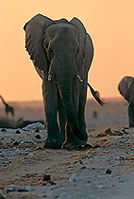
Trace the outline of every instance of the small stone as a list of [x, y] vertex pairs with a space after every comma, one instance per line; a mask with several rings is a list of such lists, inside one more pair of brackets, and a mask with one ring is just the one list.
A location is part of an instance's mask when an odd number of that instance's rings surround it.
[[34, 149], [37, 150], [42, 150], [42, 147], [38, 146]]
[[47, 184], [48, 185], [56, 185], [56, 183], [52, 181], [48, 181]]
[[11, 184], [9, 188], [7, 188], [7, 192], [11, 192], [18, 191], [18, 187], [16, 185], [12, 184]]
[[81, 168], [81, 169], [85, 169], [90, 168], [86, 165], [82, 165]]
[[42, 180], [40, 180], [39, 179], [38, 184], [42, 184]]
[[27, 155], [33, 157], [35, 155], [31, 152]]
[[6, 158], [7, 156], [8, 158], [8, 154], [6, 152], [2, 151], [1, 154], [1, 156]]
[[19, 145], [19, 142], [16, 141], [12, 144], [15, 146]]
[[50, 181], [51, 177], [50, 175], [44, 174], [42, 178], [43, 181]]
[[0, 199], [5, 199], [5, 197], [4, 196], [0, 194]]
[[39, 129], [36, 129], [35, 132], [39, 132]]
[[106, 174], [111, 174], [112, 172], [112, 170], [108, 168], [106, 171]]
[[38, 129], [42, 130], [45, 129], [44, 125], [39, 122], [31, 124], [30, 124], [23, 128], [23, 130], [25, 130], [28, 131], [26, 130], [30, 131]]
[[24, 144], [26, 142], [22, 140], [21, 139], [20, 144]]
[[6, 132], [6, 129], [4, 128], [0, 130], [3, 132]]
[[116, 164], [118, 166], [123, 166], [123, 163], [119, 161], [117, 161]]
[[15, 151], [15, 154], [20, 155], [23, 153], [18, 149]]
[[20, 134], [22, 133], [18, 130], [16, 130], [16, 134]]
[[37, 139], [41, 139], [41, 136], [40, 135], [36, 135], [35, 138]]
[[42, 175], [43, 177], [43, 172], [39, 171], [38, 170], [37, 175], [41, 177]]
[[49, 166], [45, 169], [47, 170], [51, 168], [51, 166]]
[[34, 191], [33, 187], [31, 186], [26, 186], [24, 190], [30, 192]]

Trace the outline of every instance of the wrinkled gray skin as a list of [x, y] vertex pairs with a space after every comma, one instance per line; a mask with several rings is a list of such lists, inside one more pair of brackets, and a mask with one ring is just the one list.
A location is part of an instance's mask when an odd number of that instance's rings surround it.
[[66, 147], [69, 145], [77, 146], [81, 146], [86, 143], [88, 136], [87, 138], [85, 119], [84, 112], [87, 94], [87, 86], [88, 72], [92, 61], [93, 55], [93, 46], [92, 41], [89, 35], [86, 31], [83, 25], [79, 19], [74, 18], [69, 22], [65, 19], [54, 21], [40, 14], [38, 14], [25, 24], [24, 29], [26, 32], [26, 48], [31, 58], [38, 73], [43, 80], [43, 85], [42, 85], [45, 113], [46, 123], [48, 135], [47, 139], [45, 143], [45, 148], [61, 148], [61, 146]]
[[128, 102], [129, 103], [128, 108], [129, 125], [129, 127], [134, 127], [134, 78], [130, 76], [125, 76], [120, 82], [118, 86], [118, 89], [120, 93]]

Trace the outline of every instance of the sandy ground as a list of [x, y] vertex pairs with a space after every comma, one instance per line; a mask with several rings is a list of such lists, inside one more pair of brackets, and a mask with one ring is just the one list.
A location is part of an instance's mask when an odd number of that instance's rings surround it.
[[[129, 129], [127, 126], [128, 122], [126, 110], [126, 106], [124, 106], [124, 102], [116, 102], [116, 106], [111, 102], [101, 111], [103, 107], [94, 106], [90, 104], [91, 108], [91, 113], [86, 112], [88, 137], [88, 145], [82, 149], [76, 150], [72, 149], [68, 150], [63, 149], [57, 150], [43, 149], [43, 144], [46, 137], [46, 131], [39, 123], [26, 129], [0, 129], [0, 199], [23, 199], [38, 199], [49, 198], [70, 199], [74, 198], [93, 199], [134, 199], [134, 180], [133, 182], [134, 174], [134, 128]], [[94, 118], [93, 111], [97, 111], [97, 118]]]

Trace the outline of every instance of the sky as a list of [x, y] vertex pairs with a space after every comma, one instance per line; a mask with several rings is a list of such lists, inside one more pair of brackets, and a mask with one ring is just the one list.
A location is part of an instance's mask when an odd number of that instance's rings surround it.
[[[36, 72], [32, 63], [25, 49], [25, 34], [23, 30], [24, 24], [36, 14], [40, 13], [54, 20], [64, 18], [71, 20], [74, 16], [79, 18], [83, 23], [87, 31], [92, 37], [95, 52], [93, 62], [89, 74], [89, 81], [94, 88], [100, 92], [102, 98], [111, 97], [119, 97], [120, 95], [117, 88], [121, 78], [127, 75], [133, 76], [134, 72], [134, 0], [72, 0], [55, 0], [25, 0], [21, 1], [15, 0], [1, 0], [0, 13], [0, 94], [8, 101], [19, 101], [42, 100], [42, 94], [41, 87], [42, 81]], [[89, 90], [88, 92], [88, 98], [92, 98]]]

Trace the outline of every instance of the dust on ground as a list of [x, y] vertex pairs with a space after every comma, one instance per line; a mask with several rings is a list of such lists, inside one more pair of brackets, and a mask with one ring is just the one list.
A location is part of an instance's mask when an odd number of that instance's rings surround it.
[[[89, 199], [104, 199], [108, 198], [113, 199], [126, 199], [124, 198], [132, 199], [134, 192], [133, 188], [134, 184], [133, 180], [134, 174], [134, 128], [127, 128], [127, 113], [123, 113], [124, 104], [121, 102], [122, 109], [116, 113], [118, 105], [116, 106], [115, 111], [110, 107], [106, 109], [102, 112], [95, 107], [91, 106], [92, 112], [89, 113], [90, 121], [87, 129], [88, 133], [88, 144], [83, 148], [75, 150], [73, 149], [68, 150], [62, 149], [58, 150], [46, 149], [43, 148], [43, 144], [46, 138], [46, 130], [40, 125], [36, 123], [32, 128], [16, 129], [11, 129], [1, 128], [0, 131], [0, 198], [13, 199], [21, 198], [31, 199], [55, 198], [64, 199], [80, 198]], [[97, 118], [92, 116], [94, 109], [98, 113]]]

